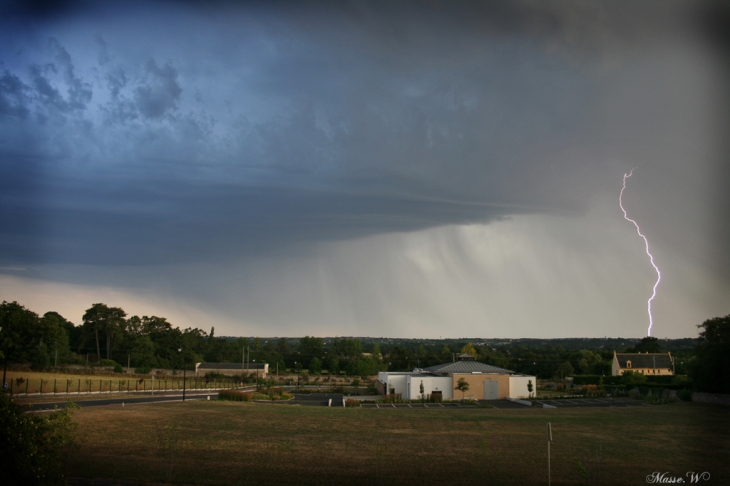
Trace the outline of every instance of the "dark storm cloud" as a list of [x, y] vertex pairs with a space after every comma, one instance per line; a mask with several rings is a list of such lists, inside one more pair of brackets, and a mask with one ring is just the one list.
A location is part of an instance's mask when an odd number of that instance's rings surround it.
[[29, 111], [27, 107], [27, 98], [26, 94], [28, 87], [16, 76], [6, 71], [0, 78], [0, 115], [13, 116], [23, 118], [28, 115]]
[[145, 118], [158, 118], [171, 111], [177, 108], [177, 104], [181, 94], [182, 90], [177, 81], [177, 72], [171, 65], [166, 64], [162, 67], [158, 66], [154, 59], [150, 59], [146, 64], [145, 69], [148, 76], [147, 82], [135, 90], [135, 99], [139, 110]]
[[[604, 121], [592, 113], [597, 91], [609, 83], [623, 62], [624, 48], [668, 36], [677, 18], [673, 4], [658, 13], [646, 4], [520, 3], [350, 4], [322, 3], [303, 6], [280, 4], [275, 8], [221, 2], [208, 7], [135, 4], [129, 13], [115, 5], [99, 14], [81, 43], [61, 37], [76, 6], [47, 9], [39, 21], [33, 13], [20, 13], [40, 49], [10, 58], [0, 81], [0, 147], [6, 184], [29, 190], [3, 192], [2, 258], [23, 263], [33, 256], [40, 261], [111, 264], [217, 260], [373, 234], [493, 220], [528, 212], [579, 213], [608, 170], [591, 157], [610, 142], [589, 142], [603, 136]], [[612, 136], [621, 138], [645, 129], [629, 120], [620, 126], [611, 123]], [[660, 77], [649, 73], [632, 88], [647, 93]], [[669, 122], [650, 113], [648, 127]], [[7, 29], [4, 38], [22, 38]]]

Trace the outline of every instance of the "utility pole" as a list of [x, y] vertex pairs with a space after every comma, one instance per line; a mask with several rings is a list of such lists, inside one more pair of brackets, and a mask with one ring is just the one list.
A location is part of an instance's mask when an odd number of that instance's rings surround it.
[[552, 441], [551, 423], [549, 422], [548, 421], [547, 433], [548, 431], [547, 440], [548, 464], [548, 486], [550, 486], [551, 482], [551, 472], [550, 467], [551, 469], [550, 458], [550, 444]]

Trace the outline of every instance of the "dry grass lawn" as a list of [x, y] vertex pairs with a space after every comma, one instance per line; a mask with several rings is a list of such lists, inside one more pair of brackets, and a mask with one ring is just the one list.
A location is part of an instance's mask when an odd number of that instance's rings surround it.
[[730, 411], [726, 408], [684, 403], [652, 407], [533, 410], [466, 409], [456, 410], [411, 410], [335, 409], [281, 405], [194, 401], [190, 402], [86, 409], [74, 412], [79, 423], [80, 448], [69, 466], [71, 477], [108, 478], [182, 484], [217, 485], [240, 484], [345, 485], [516, 484], [547, 484], [546, 422], [552, 422], [554, 441], [551, 446], [553, 484], [646, 485], [646, 476], [658, 470], [682, 477], [689, 471], [712, 473], [710, 484], [730, 484]]

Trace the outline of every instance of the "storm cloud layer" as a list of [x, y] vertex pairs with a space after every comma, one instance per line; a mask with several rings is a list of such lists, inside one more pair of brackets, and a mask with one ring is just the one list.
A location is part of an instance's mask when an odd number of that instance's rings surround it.
[[[546, 236], [564, 217], [574, 222], [563, 234], [619, 228], [631, 237], [614, 208], [622, 174], [638, 165], [631, 209], [666, 259], [720, 292], [729, 288], [725, 230], [717, 230], [728, 203], [718, 183], [724, 175], [726, 112], [726, 45], [716, 35], [725, 13], [711, 4], [672, 2], [558, 2], [308, 3], [304, 5], [215, 2], [204, 7], [185, 2], [93, 3], [73, 2], [6, 6], [0, 21], [0, 256], [6, 299], [20, 279], [163, 292], [199, 308], [209, 306], [234, 334], [237, 321], [274, 334], [337, 333], [338, 322], [349, 321], [351, 334], [378, 334], [394, 325], [398, 335], [419, 335], [418, 321], [432, 333], [441, 321], [465, 312], [463, 334], [482, 335], [479, 322], [494, 321], [488, 332], [509, 335], [498, 323], [513, 311], [511, 301], [541, 275], [554, 275], [555, 254], [569, 249], [582, 268], [569, 276], [576, 281], [609, 272], [607, 288], [627, 279], [592, 242]], [[487, 252], [501, 236], [473, 228], [495, 228], [544, 248], [522, 254], [532, 272], [517, 280], [512, 268], [479, 267], [471, 245]], [[428, 286], [421, 275], [397, 264], [422, 237], [440, 249], [429, 261], [451, 261], [452, 268]], [[594, 306], [612, 308], [620, 300], [598, 284]], [[709, 304], [693, 299], [691, 316], [723, 310], [711, 295]], [[438, 301], [444, 289], [462, 287], [457, 305]], [[560, 334], [581, 335], [583, 316], [570, 325], [559, 324]], [[551, 293], [567, 294], [544, 277], [545, 306], [550, 308]], [[551, 323], [542, 328], [523, 326], [522, 335], [550, 335]], [[513, 296], [485, 298], [507, 280]], [[304, 290], [323, 266], [327, 268], [318, 290]], [[696, 322], [677, 324], [673, 334], [687, 334]], [[380, 296], [367, 289], [391, 282]], [[627, 261], [642, 262], [641, 247]], [[614, 334], [597, 326], [587, 334]], [[425, 315], [412, 311], [427, 302]]]

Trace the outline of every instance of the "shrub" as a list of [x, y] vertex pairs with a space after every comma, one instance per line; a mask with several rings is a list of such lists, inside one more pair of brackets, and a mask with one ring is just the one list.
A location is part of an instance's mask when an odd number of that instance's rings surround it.
[[684, 401], [692, 401], [692, 391], [689, 389], [682, 389], [678, 391], [677, 390], [677, 394], [678, 398]]
[[428, 402], [431, 403], [441, 403], [442, 401], [442, 395], [440, 394], [429, 394], [428, 397]]
[[124, 369], [123, 368], [120, 364], [116, 363], [115, 362], [114, 368], [114, 372], [117, 373], [124, 373]]
[[357, 400], [351, 399], [347, 399], [345, 402], [345, 406], [348, 407], [355, 407], [358, 405]]
[[119, 364], [114, 361], [114, 360], [105, 359], [101, 359], [99, 362], [99, 366], [108, 367], [113, 367]]
[[[206, 383], [217, 381], [225, 381], [229, 379], [230, 378], [221, 373], [211, 371], [211, 372], [206, 373], [204, 376]], [[235, 381], [243, 381], [239, 379], [238, 379]]]
[[219, 392], [219, 400], [239, 401], [250, 402], [253, 400], [254, 396], [253, 392], [248, 391], [232, 390], [223, 390]]
[[3, 459], [3, 466], [0, 470], [0, 483], [6, 485], [66, 485], [64, 474], [65, 464], [73, 449], [75, 424], [71, 419], [72, 409], [77, 407], [71, 403], [66, 409], [55, 412], [48, 416], [25, 414], [23, 408], [12, 402], [7, 394], [0, 394], [0, 428], [3, 432], [0, 436], [0, 455]]
[[151, 371], [151, 367], [147, 366], [141, 366], [143, 367], [139, 367], [135, 368], [135, 374], [145, 375], [150, 373]]

